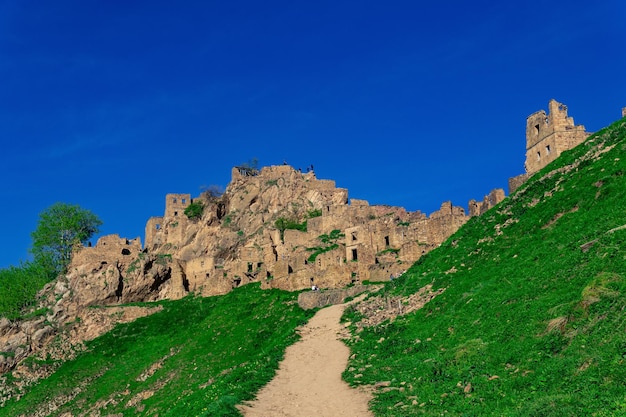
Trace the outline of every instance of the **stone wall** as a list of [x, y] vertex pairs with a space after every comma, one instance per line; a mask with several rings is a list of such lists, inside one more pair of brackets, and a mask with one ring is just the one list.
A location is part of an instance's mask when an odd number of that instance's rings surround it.
[[483, 214], [492, 207], [493, 207], [503, 200], [506, 197], [503, 189], [493, 189], [489, 194], [485, 196], [482, 202], [478, 202], [475, 200], [469, 200], [469, 213], [470, 217], [478, 216]]

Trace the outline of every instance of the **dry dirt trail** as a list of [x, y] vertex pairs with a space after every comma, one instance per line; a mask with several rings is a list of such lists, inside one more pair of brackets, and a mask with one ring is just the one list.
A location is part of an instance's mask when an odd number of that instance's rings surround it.
[[288, 347], [274, 379], [259, 392], [255, 400], [247, 403], [238, 409], [247, 417], [373, 417], [367, 406], [372, 395], [352, 388], [340, 378], [346, 368], [349, 356], [349, 349], [340, 339], [339, 334], [343, 327], [339, 321], [346, 304], [330, 306], [321, 310], [300, 330], [302, 338], [292, 346]]

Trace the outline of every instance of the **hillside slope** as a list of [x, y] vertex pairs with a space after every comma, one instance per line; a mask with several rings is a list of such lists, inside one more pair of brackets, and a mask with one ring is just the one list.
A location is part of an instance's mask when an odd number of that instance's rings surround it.
[[[272, 378], [286, 347], [298, 339], [296, 327], [306, 322], [313, 314], [298, 307], [297, 294], [278, 290], [261, 290], [258, 284], [249, 284], [224, 296], [206, 297], [189, 297], [176, 301], [163, 301], [161, 311], [127, 324], [119, 325], [112, 331], [88, 343], [86, 351], [79, 353], [76, 359], [65, 363], [50, 377], [42, 380], [18, 401], [12, 400], [0, 409], [0, 416], [133, 416], [137, 415], [162, 416], [213, 416], [240, 415], [234, 405], [252, 399], [252, 395]], [[32, 361], [31, 366], [35, 368], [53, 365], [44, 361]], [[2, 383], [16, 384], [21, 382], [14, 379]]]
[[[464, 415], [469, 416], [605, 416], [626, 415], [626, 253], [626, 177], [626, 119], [602, 130], [534, 176], [512, 196], [482, 216], [473, 218], [439, 248], [424, 256], [403, 275], [370, 298], [346, 310], [344, 317], [353, 335], [348, 342], [353, 354], [344, 378], [353, 385], [377, 386], [371, 407], [376, 416]], [[297, 339], [296, 327], [312, 315], [297, 307], [296, 294], [278, 290], [261, 291], [258, 283], [245, 285], [224, 296], [204, 298], [188, 296], [178, 301], [160, 302], [164, 310], [124, 325], [87, 344], [87, 349], [30, 390], [18, 401], [12, 400], [0, 409], [0, 416], [54, 416], [107, 415], [111, 416], [238, 415], [235, 405], [251, 399], [256, 391], [271, 379], [286, 346]], [[429, 300], [422, 309], [414, 310], [415, 295], [423, 293], [426, 287], [431, 293], [417, 298]], [[32, 360], [32, 368], [53, 366], [45, 361]], [[376, 318], [393, 316], [398, 310], [407, 314], [382, 322]], [[12, 379], [5, 384], [20, 384]]]
[[513, 195], [484, 215], [471, 220], [439, 248], [421, 259], [400, 278], [392, 282], [377, 296], [386, 301], [376, 305], [402, 305], [407, 296], [430, 284], [441, 293], [420, 310], [374, 326], [368, 325], [375, 300], [370, 300], [346, 312], [343, 319], [352, 323], [353, 337], [349, 343], [354, 354], [344, 377], [354, 386], [386, 381], [388, 386], [378, 391], [371, 405], [377, 416], [448, 415], [463, 416], [605, 416], [626, 415], [626, 212], [626, 123], [624, 118], [598, 133], [539, 172]]

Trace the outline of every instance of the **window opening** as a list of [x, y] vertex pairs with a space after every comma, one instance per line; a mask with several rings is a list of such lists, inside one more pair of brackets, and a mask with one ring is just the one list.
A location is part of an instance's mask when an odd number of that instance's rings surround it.
[[352, 232], [351, 237], [352, 235], [352, 241], [356, 241], [357, 239], [357, 234], [356, 232]]
[[546, 152], [548, 155], [552, 152], [551, 151], [550, 145], [547, 145], [546, 148]]
[[352, 259], [353, 261], [357, 261], [358, 259], [357, 253], [357, 249], [352, 249]]
[[390, 245], [390, 241], [389, 236], [386, 236], [384, 237], [385, 241], [385, 245], [388, 247]]
[[535, 126], [536, 133], [537, 135], [539, 134], [540, 126], [541, 125], [537, 124]]

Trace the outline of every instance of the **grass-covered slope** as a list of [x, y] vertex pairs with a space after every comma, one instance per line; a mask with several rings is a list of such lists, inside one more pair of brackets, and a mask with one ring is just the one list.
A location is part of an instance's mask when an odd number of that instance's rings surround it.
[[[536, 175], [515, 194], [481, 217], [474, 218], [439, 248], [421, 259], [401, 278], [391, 283], [380, 296], [409, 295], [428, 284], [446, 289], [421, 310], [360, 332], [350, 343], [354, 355], [344, 376], [353, 385], [390, 381], [390, 386], [377, 391], [372, 406], [377, 416], [626, 416], [626, 122], [622, 120], [599, 132]], [[345, 319], [356, 323], [359, 318], [355, 310], [348, 310]]]
[[42, 381], [19, 401], [10, 403], [0, 411], [0, 416], [122, 415], [127, 416], [217, 416], [240, 415], [233, 405], [252, 398], [252, 394], [271, 379], [286, 347], [297, 339], [295, 328], [307, 321], [311, 314], [302, 310], [296, 302], [297, 294], [276, 290], [261, 291], [258, 284], [250, 284], [237, 289], [227, 295], [207, 298], [189, 297], [179, 301], [162, 302], [164, 309], [160, 312], [117, 327], [89, 344], [89, 349], [73, 361], [66, 363], [48, 379]]

